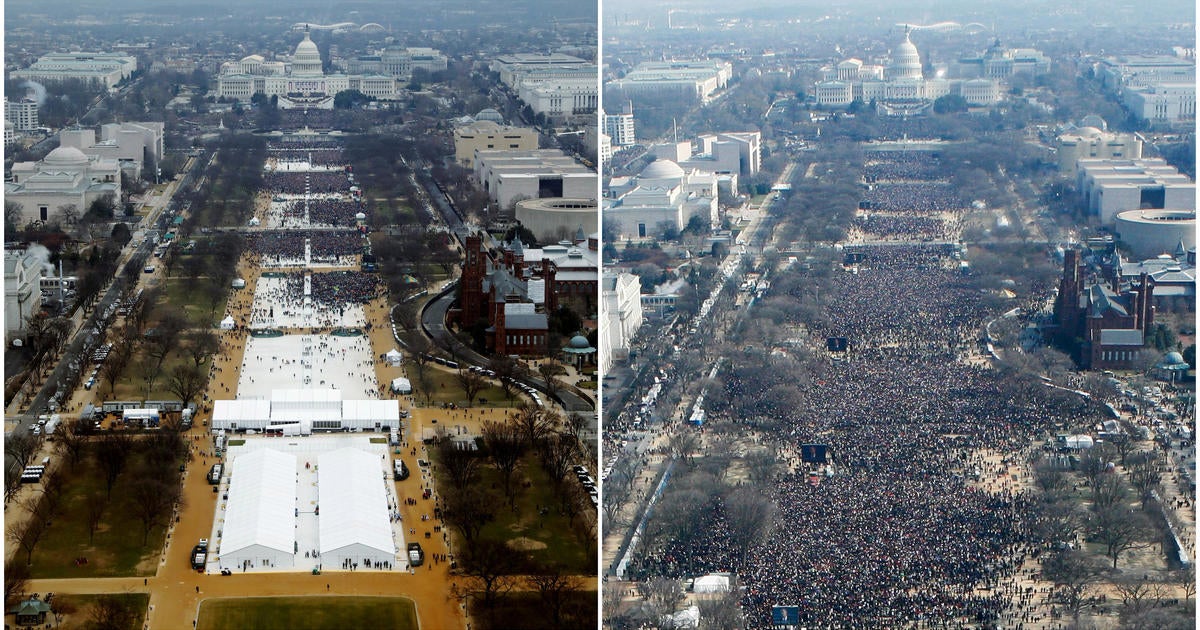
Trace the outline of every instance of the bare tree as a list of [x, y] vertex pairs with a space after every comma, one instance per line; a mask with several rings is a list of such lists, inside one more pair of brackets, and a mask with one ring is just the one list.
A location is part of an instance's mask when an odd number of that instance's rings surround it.
[[468, 486], [464, 490], [446, 494], [445, 499], [445, 506], [444, 517], [446, 522], [459, 531], [463, 538], [465, 545], [469, 550], [474, 546], [481, 530], [493, 518], [491, 500], [481, 489], [475, 486]]
[[91, 619], [94, 628], [108, 630], [116, 630], [131, 627], [136, 622], [137, 612], [130, 603], [120, 597], [112, 595], [100, 595], [92, 606]]
[[150, 531], [157, 526], [166, 526], [175, 503], [179, 498], [179, 488], [177, 484], [165, 482], [161, 479], [142, 476], [132, 482], [129, 486], [129, 494], [132, 500], [132, 510], [135, 516], [141, 521], [143, 528], [143, 547], [147, 544]]
[[537, 370], [542, 379], [544, 380], [548, 394], [553, 397], [563, 388], [562, 383], [556, 378], [566, 373], [565, 368], [554, 359], [545, 359], [538, 365]]
[[460, 369], [456, 374], [456, 378], [467, 399], [468, 406], [472, 406], [476, 397], [482, 391], [487, 388], [487, 380], [481, 375], [473, 371]]
[[730, 534], [736, 550], [739, 566], [744, 566], [746, 555], [750, 549], [758, 544], [769, 535], [772, 528], [776, 511], [776, 507], [770, 500], [755, 492], [732, 492], [726, 498], [726, 512]]
[[106, 498], [110, 498], [113, 485], [125, 466], [132, 447], [132, 439], [126, 434], [119, 432], [106, 433], [98, 443], [96, 449], [96, 458], [105, 477], [106, 489]]
[[1054, 596], [1072, 615], [1073, 619], [1078, 619], [1081, 611], [1092, 603], [1091, 592], [1100, 575], [1102, 569], [1082, 552], [1071, 549], [1062, 549], [1047, 558], [1043, 564], [1043, 576], [1055, 584]]
[[462, 574], [466, 579], [466, 585], [470, 591], [481, 593], [483, 607], [489, 611], [494, 608], [497, 596], [507, 592], [516, 586], [515, 574], [522, 569], [522, 558], [503, 543], [492, 539], [480, 539], [468, 545], [461, 555], [463, 568]]
[[443, 467], [453, 487], [460, 491], [475, 483], [478, 478], [481, 458], [477, 452], [464, 449], [457, 448], [454, 442], [447, 437], [438, 442], [438, 463]]
[[692, 457], [700, 445], [699, 439], [694, 432], [687, 430], [679, 430], [672, 432], [668, 440], [668, 446], [673, 457], [680, 459], [685, 463], [691, 463]]
[[686, 595], [683, 583], [679, 580], [663, 577], [654, 577], [647, 581], [638, 583], [637, 588], [644, 600], [654, 608], [658, 616], [675, 614]]
[[207, 371], [200, 365], [177, 364], [170, 372], [168, 380], [168, 390], [177, 396], [186, 405], [194, 401], [197, 396], [203, 392], [208, 382]]
[[697, 600], [696, 604], [700, 613], [700, 630], [731, 630], [745, 627], [740, 604], [741, 594], [734, 588], [718, 597]]
[[1116, 570], [1119, 556], [1124, 552], [1130, 549], [1147, 546], [1151, 543], [1145, 541], [1153, 536], [1153, 527], [1145, 514], [1139, 510], [1132, 510], [1123, 505], [1115, 504], [1093, 512], [1092, 519], [1090, 524], [1095, 540], [1105, 547], [1105, 555], [1113, 561], [1112, 568]]
[[1093, 510], [1100, 511], [1116, 505], [1126, 505], [1130, 499], [1129, 487], [1124, 478], [1116, 474], [1107, 474], [1098, 477], [1091, 485]]
[[519, 430], [515, 423], [486, 420], [481, 425], [483, 439], [489, 456], [493, 464], [500, 473], [505, 495], [509, 500], [511, 508], [515, 505], [515, 494], [512, 481], [515, 472], [521, 461], [525, 451], [525, 443]]
[[93, 544], [94, 540], [94, 536], [102, 519], [108, 503], [107, 497], [94, 493], [90, 493], [85, 499], [85, 514], [89, 535], [89, 545]]
[[1139, 451], [1130, 455], [1125, 459], [1131, 485], [1135, 489], [1144, 509], [1161, 480], [1161, 474], [1159, 470], [1159, 459], [1156, 451]]
[[19, 548], [27, 553], [27, 564], [32, 565], [32, 554], [37, 545], [46, 533], [49, 525], [47, 520], [37, 513], [31, 513], [29, 517], [22, 522], [16, 522], [10, 525], [7, 531], [8, 537], [16, 543]]
[[186, 337], [186, 350], [197, 370], [208, 360], [220, 351], [220, 340], [211, 330], [195, 330], [188, 333]]
[[17, 597], [25, 592], [30, 576], [29, 564], [19, 562], [14, 557], [10, 557], [4, 564], [4, 583], [5, 591], [4, 598], [5, 608], [10, 609], [16, 602]]
[[24, 469], [28, 464], [33, 455], [37, 452], [41, 445], [41, 438], [25, 432], [14, 432], [12, 436], [5, 439], [5, 454], [13, 459], [15, 464], [14, 468]]
[[519, 371], [517, 362], [508, 356], [500, 355], [496, 355], [489, 360], [489, 369], [495, 373], [498, 380], [507, 400], [512, 400], [516, 391], [516, 380]]
[[56, 447], [65, 457], [69, 465], [73, 469], [83, 457], [87, 444], [87, 440], [78, 430], [78, 421], [72, 421], [63, 424], [56, 434]]
[[537, 590], [541, 601], [545, 608], [549, 612], [552, 623], [551, 627], [558, 628], [563, 627], [563, 616], [564, 608], [572, 596], [580, 591], [582, 584], [580, 579], [573, 575], [567, 574], [561, 565], [555, 564], [543, 568], [528, 578]]
[[1138, 578], [1125, 578], [1113, 582], [1113, 586], [1120, 597], [1123, 605], [1122, 615], [1136, 616], [1157, 605], [1161, 595], [1161, 584]]
[[557, 425], [557, 417], [554, 413], [531, 404], [526, 404], [521, 407], [517, 414], [515, 419], [528, 447], [536, 446], [539, 442], [555, 429]]

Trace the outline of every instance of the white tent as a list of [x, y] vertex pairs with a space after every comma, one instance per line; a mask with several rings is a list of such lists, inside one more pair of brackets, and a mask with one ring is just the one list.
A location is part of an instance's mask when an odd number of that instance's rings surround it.
[[687, 608], [673, 614], [664, 616], [664, 621], [668, 627], [679, 629], [699, 628], [700, 614], [698, 606], [692, 605]]
[[362, 564], [366, 560], [396, 562], [396, 543], [393, 538], [385, 486], [390, 480], [379, 457], [361, 450], [347, 447], [318, 455], [319, 547], [323, 566], [337, 571], [345, 559]]
[[251, 226], [259, 226], [261, 222], [257, 217], [253, 217], [249, 220], [248, 225]]
[[232, 288], [238, 289], [245, 288], [246, 284], [245, 280], [241, 278], [237, 278], [232, 281]]
[[1094, 441], [1092, 437], [1087, 435], [1070, 435], [1065, 440], [1065, 447], [1071, 449], [1091, 449], [1094, 445]]
[[221, 532], [219, 567], [235, 570], [247, 563], [254, 568], [287, 568], [293, 566], [296, 541], [297, 467], [296, 456], [271, 449], [261, 449], [241, 455], [233, 461], [228, 503]]
[[235, 326], [235, 319], [231, 316], [226, 316], [220, 323], [220, 329], [225, 330], [232, 330]]
[[696, 593], [703, 593], [726, 592], [730, 590], [729, 577], [720, 575], [711, 574], [694, 579], [693, 590]]
[[410, 380], [406, 378], [401, 377], [392, 380], [391, 385], [391, 389], [393, 393], [404, 395], [412, 394], [412, 386]]
[[267, 400], [255, 399], [251, 400], [214, 400], [212, 420], [212, 429], [240, 430], [251, 429], [261, 430], [270, 425], [271, 417], [271, 402]]
[[343, 426], [367, 430], [380, 430], [384, 427], [394, 429], [399, 427], [399, 402], [395, 400], [379, 400], [363, 399], [361, 400], [348, 400], [342, 401], [341, 420]]
[[385, 358], [390, 366], [397, 366], [401, 364], [403, 359], [403, 355], [397, 349], [393, 349], [386, 353]]

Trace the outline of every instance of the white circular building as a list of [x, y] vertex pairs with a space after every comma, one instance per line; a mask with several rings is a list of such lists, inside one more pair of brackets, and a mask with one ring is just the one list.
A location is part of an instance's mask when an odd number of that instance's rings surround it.
[[1118, 213], [1115, 218], [1114, 230], [1122, 241], [1130, 248], [1136, 257], [1147, 258], [1160, 254], [1174, 252], [1181, 241], [1187, 251], [1195, 247], [1196, 214], [1195, 210], [1181, 209], [1137, 209]]
[[539, 242], [550, 243], [573, 238], [581, 229], [585, 236], [598, 231], [596, 203], [590, 199], [574, 198], [541, 198], [522, 200], [516, 204], [515, 217], [521, 224], [532, 232]]

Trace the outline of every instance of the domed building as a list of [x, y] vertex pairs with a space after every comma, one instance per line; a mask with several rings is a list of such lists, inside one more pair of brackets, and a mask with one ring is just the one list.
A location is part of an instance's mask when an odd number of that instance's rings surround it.
[[949, 80], [939, 76], [926, 79], [920, 53], [906, 29], [903, 39], [889, 55], [872, 63], [866, 63], [856, 58], [847, 59], [836, 65], [821, 69], [822, 79], [813, 87], [818, 105], [824, 107], [845, 107], [857, 101], [866, 104], [874, 103], [884, 114], [908, 114], [924, 112], [937, 98], [952, 94], [962, 96], [969, 105], [988, 106], [1000, 101], [999, 84], [993, 79], [977, 79], [973, 81]]
[[382, 74], [325, 74], [318, 44], [312, 41], [306, 27], [303, 39], [298, 43], [289, 61], [267, 61], [261, 55], [250, 55], [236, 62], [223, 63], [217, 78], [217, 96], [247, 102], [256, 94], [277, 98], [279, 107], [284, 109], [301, 108], [332, 109], [334, 96], [344, 90], [357, 90], [370, 97], [385, 100], [395, 98], [399, 85], [395, 77]]
[[13, 201], [21, 207], [23, 224], [33, 220], [47, 222], [68, 217], [60, 217], [63, 208], [74, 207], [77, 219], [85, 214], [93, 202], [111, 194], [115, 203], [120, 203], [121, 191], [120, 164], [118, 160], [104, 157], [88, 156], [76, 147], [60, 146], [49, 153], [41, 161], [15, 163], [11, 170], [11, 181], [5, 183], [5, 199]]
[[619, 239], [657, 238], [668, 232], [682, 230], [694, 220], [700, 221], [707, 231], [719, 224], [717, 197], [717, 174], [696, 169], [686, 170], [673, 160], [657, 159], [642, 170], [636, 177], [615, 177], [610, 180], [607, 190], [611, 198], [606, 201], [603, 211], [604, 220], [619, 226]]

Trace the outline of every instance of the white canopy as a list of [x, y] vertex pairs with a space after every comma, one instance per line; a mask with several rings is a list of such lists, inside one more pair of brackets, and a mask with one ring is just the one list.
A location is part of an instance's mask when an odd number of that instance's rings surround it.
[[725, 576], [711, 574], [694, 579], [693, 587], [694, 593], [702, 593], [725, 592], [730, 591], [729, 577]]
[[226, 316], [220, 323], [220, 328], [223, 330], [232, 330], [235, 326], [235, 319], [231, 316]]
[[693, 628], [699, 627], [700, 615], [698, 606], [694, 605], [673, 614], [665, 616], [664, 621], [669, 621], [669, 627], [680, 629]]
[[394, 393], [403, 394], [412, 394], [412, 386], [410, 380], [406, 378], [400, 377], [392, 380], [391, 385], [391, 389]]
[[319, 544], [323, 565], [337, 569], [344, 558], [360, 562], [367, 558], [378, 561], [395, 561], [396, 547], [392, 535], [385, 484], [385, 474], [379, 457], [358, 449], [347, 447], [318, 455], [318, 470]]
[[296, 481], [297, 465], [295, 456], [270, 449], [261, 449], [241, 455], [233, 461], [228, 503], [220, 544], [220, 567], [234, 569], [247, 560], [259, 568], [268, 563], [273, 567], [291, 567], [294, 559], [297, 497]]
[[403, 359], [403, 355], [397, 349], [393, 348], [393, 349], [386, 353], [385, 357], [388, 363], [394, 366], [400, 364]]
[[246, 281], [241, 278], [237, 278], [232, 281], [232, 288], [244, 288], [246, 285]]
[[252, 400], [220, 400], [214, 401], [212, 420], [213, 429], [262, 429], [269, 425], [271, 418], [271, 405], [270, 401], [258, 399]]
[[1065, 443], [1065, 447], [1073, 449], [1091, 449], [1094, 445], [1094, 441], [1092, 437], [1087, 435], [1071, 435], [1066, 438]]

